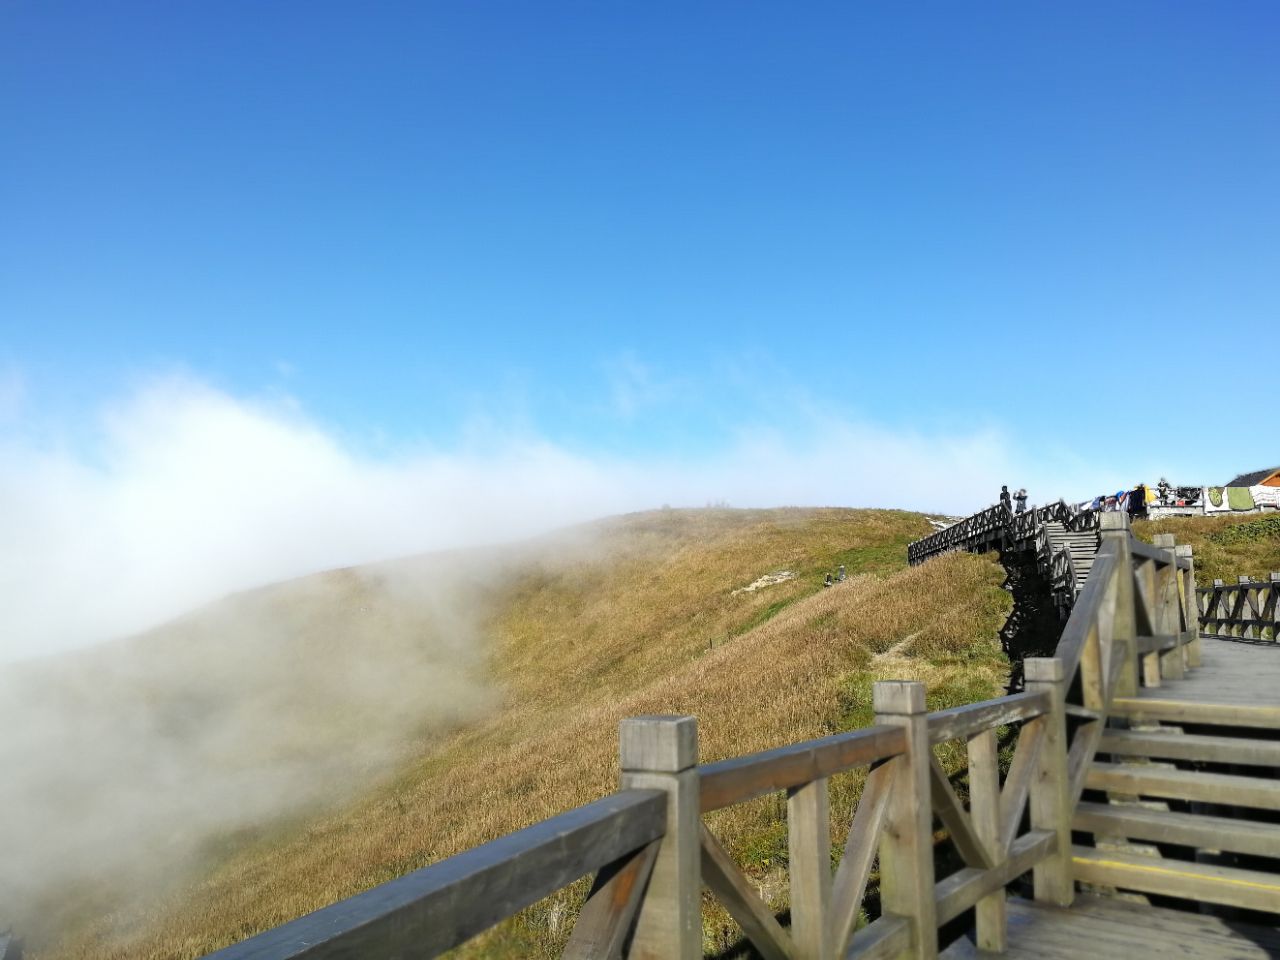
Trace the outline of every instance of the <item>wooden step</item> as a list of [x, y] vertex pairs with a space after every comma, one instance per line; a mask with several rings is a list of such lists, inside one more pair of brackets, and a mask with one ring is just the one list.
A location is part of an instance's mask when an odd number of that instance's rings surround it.
[[1280, 741], [1257, 740], [1241, 737], [1231, 737], [1110, 729], [1103, 732], [1098, 749], [1100, 753], [1116, 755], [1269, 767], [1280, 767]]
[[1204, 901], [1272, 913], [1280, 912], [1280, 876], [1261, 872], [1178, 860], [1157, 859], [1076, 846], [1072, 850], [1073, 871], [1076, 879], [1083, 882], [1146, 893]]
[[967, 936], [954, 942], [938, 955], [946, 960], [1079, 960], [1083, 957], [1100, 960], [1273, 960], [1280, 955], [1280, 931], [1269, 927], [1251, 926], [1200, 913], [1155, 907], [1139, 903], [1078, 893], [1069, 908], [1011, 897], [1007, 901], [1009, 939], [1006, 953], [981, 952]]
[[1189, 800], [1273, 810], [1280, 810], [1280, 780], [1267, 780], [1258, 778], [1172, 769], [1161, 766], [1137, 764], [1113, 764], [1095, 762], [1086, 773], [1086, 788], [1130, 795]]
[[1274, 703], [1265, 704], [1213, 703], [1158, 698], [1154, 696], [1141, 696], [1132, 698], [1118, 697], [1113, 700], [1110, 712], [1114, 715], [1175, 723], [1280, 729], [1280, 704]]
[[1280, 858], [1280, 825], [1227, 818], [1149, 809], [1141, 806], [1080, 802], [1077, 807], [1072, 825], [1073, 829], [1134, 840], [1176, 844], [1212, 850], [1222, 850]]

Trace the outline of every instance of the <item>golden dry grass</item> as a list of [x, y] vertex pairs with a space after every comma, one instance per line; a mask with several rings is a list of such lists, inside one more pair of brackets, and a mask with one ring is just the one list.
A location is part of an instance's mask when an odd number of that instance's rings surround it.
[[[921, 516], [887, 511], [773, 511], [666, 511], [616, 519], [594, 529], [592, 551], [532, 565], [495, 597], [490, 660], [502, 701], [491, 713], [446, 737], [423, 741], [421, 752], [392, 781], [373, 785], [362, 799], [329, 813], [281, 826], [214, 863], [203, 878], [138, 912], [84, 922], [33, 955], [38, 960], [193, 957], [612, 791], [617, 782], [616, 729], [623, 716], [681, 712], [698, 716], [704, 762], [865, 725], [870, 719], [870, 683], [879, 678], [921, 679], [929, 684], [932, 708], [998, 695], [1007, 671], [995, 636], [1010, 607], [1001, 570], [990, 558], [956, 554], [904, 570], [905, 543], [929, 531]], [[767, 798], [715, 815], [712, 826], [778, 909], [785, 909], [785, 827], [778, 818], [778, 801]], [[551, 956], [567, 934], [580, 883], [463, 949], [470, 956]], [[850, 775], [833, 781], [833, 843], [848, 825], [860, 778]], [[738, 936], [727, 916], [709, 908], [705, 933], [707, 950], [722, 949]], [[753, 593], [732, 593], [762, 574], [784, 568], [798, 572], [796, 579]], [[830, 591], [821, 588], [822, 573], [843, 561], [855, 575]]]

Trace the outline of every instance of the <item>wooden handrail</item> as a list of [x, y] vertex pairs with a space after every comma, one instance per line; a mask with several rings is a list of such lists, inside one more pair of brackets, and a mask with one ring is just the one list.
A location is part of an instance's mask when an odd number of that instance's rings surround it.
[[700, 766], [700, 808], [704, 813], [747, 801], [768, 793], [788, 789], [828, 777], [840, 772], [896, 756], [906, 751], [906, 738], [900, 728], [888, 726], [871, 727]]
[[929, 714], [928, 723], [930, 742], [935, 745], [953, 739], [966, 738], [984, 730], [1033, 718], [1049, 711], [1048, 697], [1043, 693], [1023, 692], [986, 701], [954, 707]]
[[340, 960], [368, 956], [435, 957], [572, 882], [664, 836], [666, 799], [658, 790], [621, 791], [414, 872], [212, 954], [207, 960]]

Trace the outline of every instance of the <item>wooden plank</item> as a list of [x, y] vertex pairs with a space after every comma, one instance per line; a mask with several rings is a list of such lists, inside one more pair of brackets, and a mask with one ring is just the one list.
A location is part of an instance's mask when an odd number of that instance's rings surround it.
[[[1226, 941], [1238, 949], [1249, 947], [1271, 951], [1270, 957], [1280, 956], [1280, 928], [1245, 924], [1211, 914], [1151, 906], [1119, 898], [1094, 895], [1081, 895], [1068, 913], [1069, 918], [1087, 918], [1089, 923], [1118, 924], [1135, 931], [1138, 936], [1150, 938], [1152, 933], [1159, 931], [1177, 940], [1198, 946]], [[1025, 914], [1030, 901], [1014, 900], [1011, 912], [1020, 916]]]
[[1046, 830], [1033, 830], [1018, 838], [1005, 861], [993, 869], [987, 870], [965, 868], [938, 882], [935, 887], [935, 900], [938, 923], [943, 925], [976, 904], [979, 900], [1006, 885], [1054, 853], [1056, 846], [1056, 833]]
[[1151, 545], [1135, 538], [1131, 540], [1130, 549], [1134, 556], [1155, 562], [1157, 566], [1172, 566], [1169, 552], [1165, 549]]
[[1045, 719], [1041, 717], [1026, 723], [1020, 731], [1000, 799], [1000, 820], [1002, 831], [1002, 848], [1008, 852], [1017, 834], [1028, 798], [1031, 779], [1038, 768], [1038, 755], [1044, 739]]
[[898, 726], [878, 725], [862, 729], [705, 765], [699, 768], [701, 783], [701, 811], [705, 813], [767, 794], [796, 787], [853, 768], [901, 754], [906, 750], [906, 738]]
[[1262, 911], [1275, 912], [1280, 902], [1280, 876], [1253, 871], [1178, 860], [1162, 860], [1083, 847], [1072, 847], [1072, 862], [1076, 878], [1083, 882]]
[[625, 790], [416, 871], [209, 955], [208, 960], [335, 960], [361, 956], [435, 957], [579, 878], [656, 840], [665, 830], [666, 796], [659, 791]]
[[701, 830], [702, 869], [704, 881], [742, 928], [747, 938], [765, 960], [788, 960], [794, 955], [790, 939], [773, 914], [739, 870], [718, 840], [703, 823]]
[[1150, 697], [1124, 698], [1118, 697], [1113, 700], [1111, 713], [1138, 719], [1182, 723], [1280, 729], [1280, 704], [1209, 703]]
[[1280, 767], [1280, 741], [1233, 737], [1151, 732], [1126, 730], [1105, 730], [1097, 751], [1113, 755], [1195, 761], [1251, 766]]
[[1179, 638], [1177, 634], [1171, 635], [1147, 636], [1138, 636], [1135, 641], [1139, 654], [1146, 654], [1162, 652], [1176, 648], [1179, 644]]
[[1079, 665], [1090, 631], [1094, 629], [1094, 621], [1104, 599], [1112, 576], [1118, 563], [1115, 544], [1109, 540], [1100, 547], [1090, 576], [1076, 601], [1055, 651], [1055, 656], [1063, 661], [1066, 676], [1073, 676]]
[[1047, 697], [1044, 693], [1025, 692], [939, 711], [929, 714], [929, 735], [931, 744], [935, 745], [953, 739], [966, 738], [982, 730], [1033, 718], [1047, 712], [1049, 706]]
[[655, 840], [634, 854], [602, 869], [598, 872], [587, 900], [580, 912], [562, 956], [563, 960], [616, 960], [620, 958], [657, 857], [660, 844]]
[[1103, 721], [1093, 721], [1081, 725], [1076, 731], [1068, 753], [1067, 768], [1067, 777], [1069, 785], [1068, 801], [1070, 807], [1074, 807], [1084, 790], [1087, 773], [1094, 760], [1098, 743], [1103, 729]]
[[845, 957], [850, 960], [894, 960], [911, 946], [911, 926], [909, 920], [897, 915], [885, 914], [857, 932], [852, 939]]
[[842, 858], [833, 883], [828, 918], [830, 933], [829, 943], [836, 955], [843, 951], [855, 927], [892, 791], [893, 764], [882, 763], [869, 772], [852, 822]]
[[984, 869], [994, 866], [995, 860], [978, 836], [968, 815], [950, 783], [947, 774], [935, 756], [930, 753], [930, 791], [935, 814], [941, 819], [966, 864]]
[[[1130, 960], [1271, 960], [1280, 955], [1280, 939], [1274, 929], [1246, 925], [1197, 913], [1153, 907], [1130, 900], [1108, 899], [1083, 895], [1072, 908], [1065, 909], [1015, 898], [1010, 899], [1011, 942], [1003, 960], [1080, 960], [1084, 957]], [[967, 939], [954, 943], [942, 956], [967, 960], [995, 957], [988, 953], [979, 953]]]
[[1171, 769], [1147, 765], [1095, 763], [1090, 769], [1086, 778], [1086, 788], [1132, 795], [1191, 800], [1280, 811], [1280, 780], [1268, 780], [1260, 778]]
[[[995, 729], [987, 729], [976, 735], [968, 744], [970, 791], [971, 799], [970, 808], [974, 831], [995, 865], [1004, 859], [1005, 851], [1001, 835], [998, 743]], [[982, 949], [1002, 952], [1006, 945], [1006, 923], [1005, 894], [1002, 887], [978, 901], [975, 908], [976, 942]]]
[[1054, 658], [1028, 658], [1023, 659], [1027, 688], [1041, 690], [1051, 694], [1052, 710], [1046, 717], [1045, 741], [1039, 753], [1036, 776], [1032, 779], [1030, 794], [1030, 817], [1033, 828], [1056, 832], [1055, 853], [1036, 865], [1033, 880], [1035, 898], [1066, 906], [1071, 902], [1073, 891], [1066, 851], [1070, 843], [1070, 785], [1065, 722], [1063, 710], [1066, 677], [1061, 660]]
[[910, 681], [881, 681], [873, 684], [873, 704], [877, 722], [895, 724], [903, 729], [908, 739], [908, 752], [890, 761], [895, 768], [892, 775], [894, 788], [881, 837], [879, 859], [882, 910], [910, 919], [913, 933], [909, 956], [917, 960], [933, 960], [937, 954], [937, 922], [935, 916], [930, 779], [930, 759], [933, 753], [929, 744], [924, 684]]
[[1228, 818], [1174, 812], [1127, 804], [1103, 804], [1083, 802], [1077, 808], [1072, 821], [1073, 829], [1097, 834], [1196, 847], [1201, 849], [1222, 850], [1280, 858], [1280, 825]]
[[822, 779], [790, 790], [787, 812], [792, 944], [796, 960], [827, 960], [830, 953], [827, 914], [832, 882], [831, 841], [828, 780]]

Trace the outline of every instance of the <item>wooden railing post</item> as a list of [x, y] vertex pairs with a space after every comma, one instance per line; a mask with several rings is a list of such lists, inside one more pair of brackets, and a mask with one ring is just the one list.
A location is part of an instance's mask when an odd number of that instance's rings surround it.
[[1056, 658], [1025, 658], [1024, 669], [1027, 691], [1049, 693], [1050, 709], [1044, 718], [1045, 732], [1030, 793], [1031, 822], [1034, 829], [1056, 833], [1057, 847], [1053, 855], [1041, 861], [1033, 868], [1034, 899], [1064, 906], [1072, 904], [1074, 891], [1071, 869], [1071, 826], [1072, 814], [1068, 773], [1065, 716], [1066, 677], [1063, 661]]
[[1269, 575], [1270, 592], [1269, 607], [1271, 612], [1272, 638], [1274, 642], [1280, 643], [1280, 572], [1272, 571]]
[[1123, 645], [1125, 649], [1124, 661], [1115, 684], [1113, 696], [1134, 697], [1138, 689], [1138, 662], [1136, 640], [1136, 621], [1133, 568], [1128, 517], [1124, 512], [1104, 512], [1099, 517], [1100, 537], [1103, 543], [1114, 543], [1117, 555], [1116, 604], [1112, 624], [1112, 643]]
[[[1253, 625], [1254, 617], [1248, 590], [1238, 590], [1235, 607], [1238, 611], [1237, 619], [1241, 621], [1239, 637], [1244, 638], [1250, 638], [1251, 629], [1255, 638], [1260, 636], [1260, 632]], [[1238, 584], [1243, 585], [1251, 584], [1253, 582], [1250, 576], [1241, 574], [1238, 578]]]
[[1186, 663], [1189, 668], [1202, 666], [1199, 615], [1193, 548], [1188, 543], [1175, 546], [1175, 554], [1178, 559], [1185, 559], [1188, 565], [1186, 570], [1181, 571], [1183, 588], [1183, 599], [1187, 631], [1193, 631], [1193, 636], [1186, 649]]
[[[995, 728], [989, 728], [973, 736], [968, 743], [970, 806], [975, 832], [997, 866], [1006, 858], [1001, 838], [998, 740]], [[976, 944], [979, 949], [1001, 953], [1005, 951], [1007, 944], [1007, 916], [1005, 892], [1002, 887], [977, 902], [975, 910]]]
[[[1220, 620], [1224, 616], [1223, 605], [1226, 601], [1226, 593], [1221, 588], [1225, 586], [1224, 580], [1214, 578], [1213, 583], [1213, 590], [1210, 597], [1209, 608], [1212, 616]], [[1214, 634], [1223, 637], [1223, 626], [1220, 621], [1215, 627]], [[1227, 624], [1225, 636], [1232, 636], [1232, 625]], [[1229, 610], [1226, 615], [1230, 615]]]
[[[1176, 563], [1176, 542], [1173, 534], [1158, 534], [1153, 537], [1154, 545], [1166, 551], [1168, 558], [1168, 565], [1156, 567], [1157, 592], [1156, 597], [1156, 633], [1162, 635], [1176, 635], [1180, 632], [1181, 606], [1179, 587], [1179, 573]], [[1182, 679], [1185, 675], [1185, 657], [1180, 642], [1171, 649], [1160, 654], [1159, 659], [1161, 676], [1173, 679]]]
[[929, 737], [924, 684], [911, 681], [882, 681], [873, 684], [873, 704], [878, 724], [902, 726], [907, 736], [907, 751], [889, 762], [895, 765], [893, 791], [880, 844], [881, 904], [883, 913], [901, 916], [911, 921], [913, 933], [911, 949], [900, 956], [921, 960], [933, 960], [937, 955], [937, 927], [935, 903], [932, 838], [933, 816], [930, 789], [931, 750]]
[[697, 770], [698, 744], [696, 717], [688, 716], [644, 716], [624, 719], [620, 727], [621, 788], [626, 789], [658, 789], [668, 792], [666, 829], [640, 910], [629, 956], [638, 960], [699, 960], [702, 956], [699, 775]]
[[828, 781], [823, 778], [790, 790], [788, 797], [789, 871], [791, 902], [791, 933], [797, 960], [827, 960], [831, 955], [827, 917], [833, 878], [832, 869]]

